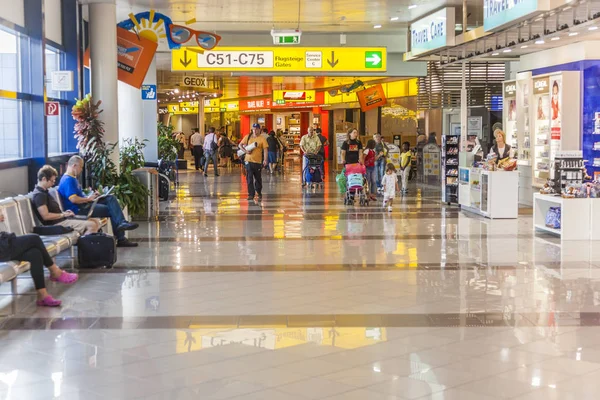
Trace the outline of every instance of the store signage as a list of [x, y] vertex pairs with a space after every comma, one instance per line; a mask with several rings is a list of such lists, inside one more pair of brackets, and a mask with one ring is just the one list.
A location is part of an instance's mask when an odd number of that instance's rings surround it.
[[373, 72], [382, 72], [387, 70], [387, 52], [385, 47], [368, 48], [350, 47], [309, 48], [305, 47], [219, 47], [218, 50], [211, 51], [195, 52], [193, 57], [183, 62], [185, 49], [176, 49], [171, 51], [172, 61], [171, 67], [172, 71], [211, 71], [290, 72], [360, 72], [364, 71]]
[[549, 79], [550, 78], [546, 77], [544, 78], [540, 78], [534, 79], [533, 83], [534, 89], [534, 94], [548, 94], [549, 92]]
[[51, 87], [53, 91], [74, 91], [74, 75], [73, 71], [53, 71], [51, 77]]
[[[485, 31], [497, 30], [502, 28], [511, 23], [515, 23], [534, 15], [535, 13], [544, 11], [548, 9], [547, 5], [542, 8], [538, 7], [538, 0], [484, 0], [484, 27]], [[546, 4], [548, 1], [542, 0]]]
[[300, 44], [301, 37], [302, 33], [300, 30], [275, 30], [271, 30], [271, 35], [273, 39], [273, 44]]
[[208, 79], [206, 78], [185, 76], [183, 79], [182, 85], [187, 87], [202, 88], [209, 88]]
[[60, 103], [55, 101], [51, 101], [49, 102], [45, 102], [45, 115], [48, 116], [59, 116], [60, 112]]
[[228, 102], [222, 102], [221, 105], [221, 110], [224, 111], [232, 112], [233, 111], [239, 111], [239, 102], [237, 101], [232, 101]]
[[557, 151], [555, 154], [555, 158], [583, 158], [583, 151], [579, 150], [574, 150], [566, 151], [562, 150], [564, 151]]
[[156, 100], [157, 98], [157, 86], [155, 85], [143, 85], [142, 84], [141, 91], [142, 100]]
[[516, 86], [516, 81], [508, 81], [504, 82], [504, 97], [507, 98], [512, 98], [516, 97], [516, 90], [517, 84]]
[[284, 104], [287, 102], [314, 102], [316, 98], [316, 90], [289, 91], [279, 90], [273, 90], [273, 100], [278, 104]]
[[455, 45], [455, 9], [452, 7], [447, 7], [417, 21], [410, 25], [410, 33], [411, 53], [413, 56], [426, 54], [436, 50]]
[[220, 112], [220, 99], [216, 99], [212, 98], [214, 99], [205, 99], [204, 104], [204, 112]]
[[187, 114], [198, 114], [198, 107], [193, 107], [181, 106], [181, 104], [170, 104], [172, 105], [167, 105], [168, 112], [174, 114], [178, 115]]
[[161, 115], [168, 114], [169, 112], [168, 107], [159, 107], [158, 110], [158, 114]]
[[370, 87], [364, 90], [357, 92], [358, 99], [361, 106], [361, 111], [365, 112], [387, 104], [387, 100], [382, 86], [383, 85], [379, 84]]
[[270, 97], [265, 99], [249, 100], [239, 100], [239, 110], [244, 111], [261, 110], [270, 109], [272, 105]]

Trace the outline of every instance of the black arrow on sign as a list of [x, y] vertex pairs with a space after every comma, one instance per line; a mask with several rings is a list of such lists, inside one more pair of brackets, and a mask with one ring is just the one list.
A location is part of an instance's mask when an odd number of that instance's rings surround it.
[[181, 64], [186, 68], [192, 61], [192, 59], [188, 59], [187, 54], [187, 50], [184, 50], [184, 60], [180, 59]]
[[336, 60], [335, 57], [335, 53], [333, 50], [331, 53], [331, 60], [327, 60], [327, 61], [330, 66], [330, 67], [335, 68], [336, 65], [338, 64], [339, 60]]

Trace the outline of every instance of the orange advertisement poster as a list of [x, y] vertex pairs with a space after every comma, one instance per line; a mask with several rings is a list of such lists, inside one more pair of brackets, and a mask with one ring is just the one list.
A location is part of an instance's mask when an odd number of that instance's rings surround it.
[[358, 99], [361, 106], [361, 111], [365, 112], [387, 104], [387, 101], [382, 85], [378, 84], [361, 91], [357, 92]]
[[[130, 31], [117, 27], [117, 57], [118, 79], [121, 81], [139, 89], [143, 82], [149, 67], [155, 54], [158, 44], [150, 40], [141, 37]], [[84, 66], [90, 67], [90, 52], [88, 47], [84, 55]]]

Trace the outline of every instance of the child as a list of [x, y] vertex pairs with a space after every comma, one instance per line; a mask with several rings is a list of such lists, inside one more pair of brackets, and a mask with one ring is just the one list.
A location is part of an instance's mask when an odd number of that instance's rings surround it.
[[402, 150], [400, 163], [402, 184], [402, 194], [406, 194], [408, 191], [408, 181], [410, 173], [411, 167], [412, 152], [410, 150], [410, 145], [408, 142], [404, 142], [402, 146]]
[[392, 210], [393, 200], [395, 196], [396, 191], [398, 191], [398, 179], [396, 173], [396, 169], [392, 163], [387, 163], [386, 174], [383, 178], [382, 182], [384, 190], [384, 201], [383, 206], [388, 205], [388, 211], [391, 212]]
[[370, 200], [375, 201], [377, 198], [377, 173], [375, 167], [375, 163], [376, 157], [375, 148], [376, 144], [375, 140], [372, 139], [367, 142], [366, 150], [364, 152], [364, 164], [366, 168], [367, 178], [369, 186], [370, 192]]

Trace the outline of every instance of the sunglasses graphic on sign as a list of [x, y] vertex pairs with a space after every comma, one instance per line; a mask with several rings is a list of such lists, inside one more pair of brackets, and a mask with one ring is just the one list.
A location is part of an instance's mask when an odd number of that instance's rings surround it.
[[211, 50], [218, 44], [221, 39], [219, 35], [201, 31], [197, 31], [187, 27], [179, 25], [170, 25], [169, 30], [169, 34], [172, 41], [177, 44], [183, 44], [189, 41], [192, 37], [196, 36], [196, 41], [199, 46], [205, 50]]

